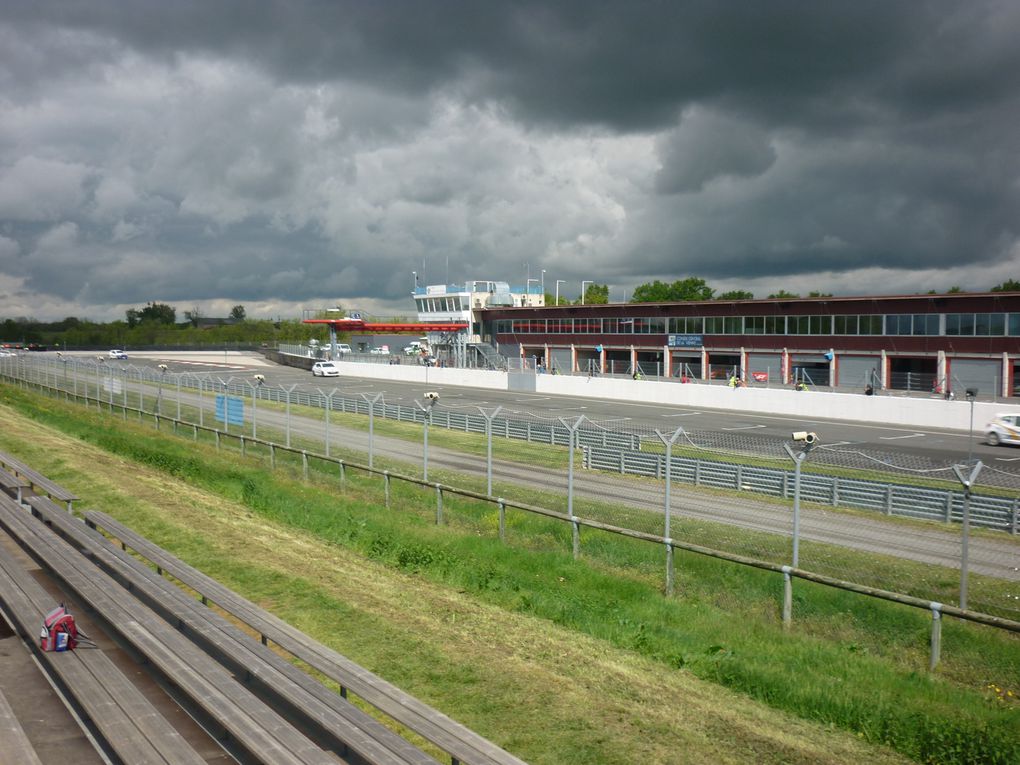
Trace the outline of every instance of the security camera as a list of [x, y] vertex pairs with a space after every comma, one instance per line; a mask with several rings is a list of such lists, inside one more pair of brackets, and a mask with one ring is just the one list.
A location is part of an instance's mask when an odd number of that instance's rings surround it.
[[966, 388], [966, 396], [969, 398], [975, 398], [978, 394], [979, 390], [975, 387], [976, 388]]
[[167, 371], [168, 367], [166, 364], [159, 364], [158, 367], [163, 372]]
[[439, 400], [439, 394], [433, 391], [431, 392], [426, 392], [423, 396], [427, 399], [434, 402]]
[[813, 445], [817, 440], [817, 435], [813, 432], [802, 431], [792, 432], [791, 436], [792, 440], [798, 442], [802, 442], [808, 445]]
[[257, 374], [252, 377], [260, 384], [264, 383], [265, 379], [265, 376], [261, 374]]

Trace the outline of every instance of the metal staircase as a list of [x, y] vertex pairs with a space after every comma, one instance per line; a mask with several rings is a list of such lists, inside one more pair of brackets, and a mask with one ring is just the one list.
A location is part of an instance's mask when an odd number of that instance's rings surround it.
[[485, 343], [471, 343], [467, 346], [474, 355], [479, 367], [483, 367], [505, 372], [507, 368], [507, 360], [490, 345]]

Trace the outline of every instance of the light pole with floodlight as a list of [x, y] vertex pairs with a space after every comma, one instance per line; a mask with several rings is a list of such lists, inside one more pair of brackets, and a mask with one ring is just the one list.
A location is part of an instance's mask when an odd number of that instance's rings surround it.
[[593, 280], [582, 280], [581, 285], [581, 304], [584, 305], [585, 303], [585, 285], [595, 284]]

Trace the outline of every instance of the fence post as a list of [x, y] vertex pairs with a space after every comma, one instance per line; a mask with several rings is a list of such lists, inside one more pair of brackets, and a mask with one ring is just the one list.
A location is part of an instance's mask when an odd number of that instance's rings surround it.
[[1010, 533], [1015, 536], [1018, 532], [1018, 502], [1020, 502], [1020, 498], [1015, 498], [1012, 507], [1012, 516], [1011, 529]]
[[739, 464], [736, 466], [735, 483], [735, 490], [739, 491], [743, 485], [743, 466]]
[[390, 506], [390, 476], [388, 471], [384, 471], [384, 486], [385, 506], [388, 510]]
[[215, 433], [215, 446], [218, 451], [220, 448], [220, 431], [216, 430]]
[[[945, 521], [946, 525], [951, 523], [952, 514], [953, 496], [953, 491], [947, 491], [946, 494]], [[1015, 505], [1015, 499], [1014, 502]]]
[[435, 485], [437, 505], [436, 506], [436, 525], [442, 525], [443, 519], [443, 494], [441, 484], [437, 483]]
[[307, 452], [304, 450], [302, 450], [302, 458], [303, 478], [306, 483], [309, 478], [309, 465]]
[[940, 660], [941, 642], [941, 613], [942, 603], [933, 602], [929, 604], [932, 614], [932, 624], [930, 648], [929, 672], [933, 672], [937, 666]]
[[274, 444], [270, 443], [269, 446], [271, 466], [271, 470], [275, 470], [276, 466], [275, 452], [275, 448]]
[[666, 596], [672, 596], [674, 591], [674, 548], [671, 539], [666, 539]]
[[242, 456], [246, 456], [246, 444], [245, 437], [242, 433], [239, 437], [240, 441], [240, 450]]
[[[694, 486], [700, 485], [701, 461], [700, 457], [695, 459], [694, 482]], [[784, 484], [785, 487], [785, 481]], [[784, 494], [785, 497], [785, 491]]]
[[198, 426], [194, 424], [193, 425], [193, 441], [197, 442], [198, 438]]
[[783, 601], [782, 618], [784, 629], [788, 629], [791, 625], [792, 621], [792, 586], [791, 567], [783, 565], [782, 569], [784, 580], [784, 590]]
[[832, 478], [832, 504], [834, 507], [838, 506], [839, 500], [839, 477], [837, 476]]
[[498, 504], [499, 512], [498, 510], [499, 524], [499, 538], [501, 542], [505, 542], [505, 517], [506, 513], [505, 502], [504, 498], [498, 498]]
[[893, 515], [892, 514], [893, 498], [893, 488], [892, 484], [888, 484], [886, 490], [886, 503], [885, 514], [889, 516]]
[[339, 470], [341, 486], [342, 490], [346, 490], [346, 475], [345, 464], [343, 460], [339, 460]]

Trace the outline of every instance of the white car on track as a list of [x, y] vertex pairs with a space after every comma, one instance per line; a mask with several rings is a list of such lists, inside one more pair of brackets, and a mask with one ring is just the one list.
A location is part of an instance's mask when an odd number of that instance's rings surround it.
[[1020, 413], [1004, 413], [996, 415], [995, 419], [987, 424], [985, 428], [985, 442], [993, 447], [1002, 444], [1020, 444]]
[[128, 359], [128, 355], [125, 351], [118, 349], [111, 349], [108, 354], [109, 358], [114, 359], [124, 360]]
[[321, 361], [313, 364], [312, 369], [313, 376], [332, 377], [340, 375], [340, 369], [333, 361]]

